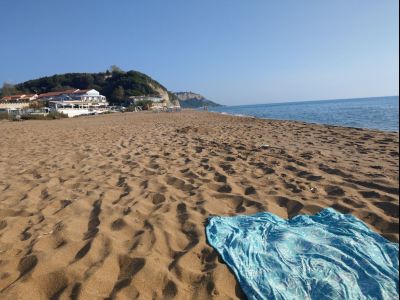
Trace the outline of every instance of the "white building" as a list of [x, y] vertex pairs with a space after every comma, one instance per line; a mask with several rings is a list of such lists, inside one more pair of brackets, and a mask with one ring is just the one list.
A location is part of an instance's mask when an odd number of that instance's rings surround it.
[[70, 89], [72, 90], [67, 90], [56, 92], [52, 92], [41, 94], [37, 97], [41, 100], [48, 101], [68, 101], [77, 100], [83, 102], [89, 103], [96, 104], [108, 105], [108, 103], [105, 96], [101, 95], [97, 90], [93, 89], [82, 90], [78, 89]]
[[105, 96], [101, 95], [100, 94], [97, 90], [93, 89], [88, 89], [90, 90], [79, 90], [73, 93], [72, 98], [74, 100], [78, 100], [84, 102], [90, 103], [94, 103], [108, 106], [108, 103]]
[[164, 98], [162, 96], [158, 95], [144, 95], [140, 96], [130, 96], [129, 99], [129, 103], [130, 101], [133, 105], [134, 104], [141, 101], [150, 101], [154, 103], [161, 102], [165, 101], [164, 100]]
[[65, 91], [48, 93], [39, 95], [40, 99], [49, 101], [49, 106], [59, 112], [66, 114], [70, 117], [81, 115], [98, 114], [108, 111], [108, 103], [105, 96], [101, 95], [98, 91], [93, 89], [83, 90], [67, 90]]

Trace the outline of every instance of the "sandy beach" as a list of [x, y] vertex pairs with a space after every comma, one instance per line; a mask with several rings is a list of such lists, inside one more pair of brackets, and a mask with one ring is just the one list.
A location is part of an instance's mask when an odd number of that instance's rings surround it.
[[233, 275], [206, 241], [204, 224], [210, 215], [235, 215], [269, 211], [287, 219], [302, 214], [314, 214], [327, 207], [332, 207], [341, 212], [353, 214], [389, 240], [399, 242], [399, 135], [395, 133], [307, 124], [297, 122], [262, 120], [203, 112], [186, 111], [179, 113], [126, 113], [48, 121], [0, 122], [0, 299], [242, 299], [243, 295]]

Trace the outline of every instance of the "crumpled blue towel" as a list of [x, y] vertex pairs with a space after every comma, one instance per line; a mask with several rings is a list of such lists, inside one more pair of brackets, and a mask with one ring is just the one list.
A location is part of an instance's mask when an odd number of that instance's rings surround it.
[[221, 217], [217, 216], [209, 218], [206, 231], [208, 241], [219, 253], [226, 264], [231, 268], [248, 299], [396, 299], [399, 295], [399, 245], [391, 242], [370, 230], [363, 222], [350, 215], [345, 215], [328, 208], [313, 216], [300, 215], [288, 221], [270, 213], [260, 213], [250, 216]]

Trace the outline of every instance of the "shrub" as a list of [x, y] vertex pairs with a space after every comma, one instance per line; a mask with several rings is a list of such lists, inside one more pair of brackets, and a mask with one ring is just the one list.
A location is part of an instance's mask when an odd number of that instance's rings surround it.
[[8, 120], [10, 119], [10, 115], [6, 112], [0, 112], [0, 120]]
[[141, 100], [127, 107], [127, 111], [135, 111], [136, 106], [137, 107], [141, 107], [143, 111], [144, 110], [149, 110], [153, 103], [151, 100]]
[[68, 118], [69, 117], [65, 114], [58, 112], [51, 112], [46, 115], [36, 114], [31, 114], [21, 115], [21, 119], [26, 120], [51, 120], [64, 118]]

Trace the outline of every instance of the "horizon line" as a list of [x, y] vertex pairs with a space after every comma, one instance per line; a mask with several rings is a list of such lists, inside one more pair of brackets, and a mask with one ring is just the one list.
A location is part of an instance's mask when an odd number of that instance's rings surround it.
[[[340, 98], [317, 99], [305, 100], [285, 100], [278, 102], [271, 102], [257, 103], [243, 104], [227, 105], [221, 104], [221, 106], [231, 106], [229, 107], [243, 106], [247, 105], [248, 106], [256, 105], [275, 104], [283, 104], [283, 103], [287, 104], [291, 103], [312, 102], [326, 101], [345, 100], [365, 99], [382, 98], [395, 97], [399, 97], [399, 95], [384, 95], [382, 96], [374, 96], [360, 97]], [[210, 99], [205, 98], [208, 100]], [[214, 103], [214, 100], [210, 100], [213, 101]]]

